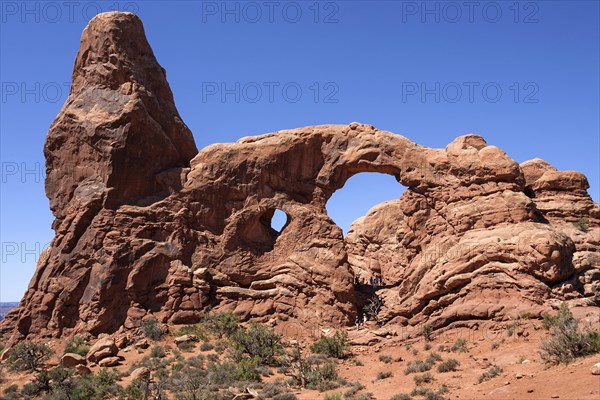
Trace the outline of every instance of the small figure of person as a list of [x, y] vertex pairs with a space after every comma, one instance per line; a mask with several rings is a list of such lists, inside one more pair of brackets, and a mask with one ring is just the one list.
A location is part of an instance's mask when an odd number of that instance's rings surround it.
[[363, 313], [363, 324], [367, 324], [366, 323], [368, 319], [366, 312], [364, 315]]
[[358, 314], [355, 321], [355, 323], [357, 331], [359, 330], [360, 326], [360, 319]]

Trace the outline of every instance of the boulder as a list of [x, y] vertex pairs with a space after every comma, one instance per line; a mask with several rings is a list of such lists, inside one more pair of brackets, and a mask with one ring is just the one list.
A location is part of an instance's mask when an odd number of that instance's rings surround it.
[[199, 340], [197, 336], [192, 334], [188, 334], [180, 336], [174, 338], [175, 345], [179, 345], [183, 343], [189, 343], [198, 342]]
[[109, 337], [107, 337], [97, 341], [90, 349], [87, 355], [87, 361], [94, 363], [98, 363], [99, 361], [109, 357], [115, 357], [118, 353], [118, 349], [113, 339]]
[[147, 381], [150, 377], [150, 373], [151, 373], [150, 369], [149, 369], [145, 367], [141, 367], [132, 371], [131, 375], [130, 376], [133, 382], [134, 381], [139, 380], [143, 381]]
[[137, 341], [134, 345], [135, 348], [138, 349], [146, 349], [151, 346], [150, 345], [149, 340], [144, 338]]
[[84, 365], [79, 365], [75, 366], [75, 374], [78, 375], [82, 376], [84, 375], [88, 375], [92, 373], [91, 369]]
[[120, 358], [118, 357], [108, 357], [101, 359], [97, 364], [101, 367], [112, 367], [116, 366], [120, 364]]
[[86, 358], [83, 356], [78, 354], [72, 353], [67, 353], [62, 356], [60, 360], [60, 364], [64, 367], [68, 368], [70, 367], [74, 367], [78, 365], [85, 365], [86, 363]]

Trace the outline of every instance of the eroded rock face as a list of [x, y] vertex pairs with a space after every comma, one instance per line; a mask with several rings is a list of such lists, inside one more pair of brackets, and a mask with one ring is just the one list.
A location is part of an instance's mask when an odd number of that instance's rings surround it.
[[[575, 173], [561, 173], [539, 161], [520, 166], [508, 156], [476, 135], [461, 136], [443, 149], [421, 147], [404, 137], [363, 124], [327, 125], [282, 131], [225, 144], [212, 145], [197, 153], [191, 134], [177, 114], [164, 72], [153, 56], [138, 18], [128, 13], [107, 13], [95, 17], [83, 33], [81, 48], [75, 64], [72, 93], [49, 131], [45, 148], [48, 174], [46, 189], [55, 217], [56, 237], [44, 253], [22, 303], [2, 321], [2, 331], [12, 331], [13, 338], [68, 335], [80, 332], [100, 333], [139, 328], [144, 320], [155, 316], [161, 323], [194, 323], [207, 310], [227, 311], [267, 321], [286, 316], [304, 326], [343, 325], [354, 321], [357, 311], [353, 281], [354, 273], [366, 277], [374, 272], [382, 273], [388, 286], [380, 292], [385, 301], [381, 317], [414, 324], [429, 319], [439, 327], [456, 320], [501, 317], [521, 308], [541, 309], [549, 298], [594, 296], [597, 279], [600, 224], [598, 206], [587, 196], [585, 178]], [[379, 172], [390, 174], [408, 188], [400, 199], [379, 205], [354, 224], [346, 239], [325, 211], [326, 202], [354, 173]], [[286, 213], [289, 221], [279, 234], [269, 223], [276, 208]], [[568, 207], [551, 203], [573, 195], [586, 204]], [[588, 233], [575, 228], [572, 222], [587, 217]]]

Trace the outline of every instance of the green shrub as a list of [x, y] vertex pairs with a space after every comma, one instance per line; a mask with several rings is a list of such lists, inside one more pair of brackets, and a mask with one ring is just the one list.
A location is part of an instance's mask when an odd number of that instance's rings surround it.
[[[174, 395], [176, 400], [207, 399], [211, 398], [209, 387], [211, 383], [208, 371], [203, 368], [203, 363], [197, 359], [191, 363], [188, 361], [188, 365], [183, 370], [174, 371], [169, 380], [169, 389]], [[211, 365], [211, 374], [218, 374], [218, 369]]]
[[4, 394], [7, 395], [5, 394], [17, 393], [18, 389], [18, 385], [16, 384], [14, 384], [9, 386], [4, 389]]
[[280, 371], [291, 378], [291, 384], [310, 389], [323, 391], [330, 390], [339, 387], [336, 365], [324, 356], [319, 354], [311, 356], [305, 359], [299, 347], [296, 347], [291, 354], [289, 354], [284, 358], [284, 362]]
[[322, 354], [328, 355], [328, 356], [340, 359], [348, 356], [348, 350], [349, 346], [348, 333], [345, 331], [338, 330], [332, 337], [323, 336], [316, 342], [311, 346], [311, 350], [313, 353]]
[[217, 385], [226, 385], [224, 386], [233, 385], [236, 381], [236, 371], [237, 369], [235, 364], [230, 362], [222, 362], [224, 363], [218, 362], [210, 362], [207, 367], [207, 372], [208, 382]]
[[214, 349], [214, 346], [209, 342], [203, 342], [200, 347], [200, 350], [203, 351], [209, 351]]
[[122, 400], [146, 400], [152, 398], [151, 395], [152, 394], [150, 382], [137, 380], [131, 383], [121, 391], [119, 399]]
[[565, 363], [569, 363], [578, 357], [582, 357], [600, 352], [600, 332], [588, 329], [583, 331], [579, 329], [579, 320], [574, 318], [567, 306], [563, 302], [556, 316], [545, 315], [543, 322], [544, 327], [550, 330], [551, 335], [549, 339], [542, 342], [541, 347], [541, 354], [542, 358], [545, 362], [554, 364]]
[[82, 356], [86, 356], [88, 352], [90, 347], [83, 337], [79, 336], [74, 336], [68, 340], [65, 348], [64, 353], [73, 353], [78, 354]]
[[390, 371], [382, 371], [377, 374], [377, 380], [381, 380], [386, 379], [392, 376], [392, 372]]
[[14, 371], [35, 371], [54, 354], [53, 350], [45, 344], [40, 344], [34, 343], [28, 340], [23, 341], [18, 343], [10, 349], [8, 353], [7, 364], [9, 370]]
[[272, 369], [268, 367], [263, 365], [260, 365], [256, 367], [256, 370], [261, 376], [268, 377], [273, 375], [273, 373]]
[[573, 224], [576, 228], [583, 232], [588, 232], [589, 228], [589, 220], [586, 218], [582, 218], [573, 223]]
[[158, 345], [157, 345], [153, 347], [150, 352], [150, 357], [157, 358], [163, 358], [166, 356], [166, 352], [164, 346]]
[[307, 388], [310, 389], [322, 391], [332, 389], [339, 386], [336, 382], [338, 378], [336, 365], [332, 362], [324, 362], [326, 363], [313, 365], [310, 369], [307, 370], [306, 376]]
[[448, 359], [440, 364], [437, 368], [438, 372], [443, 373], [452, 371], [456, 371], [457, 367], [461, 364], [458, 360], [454, 359]]
[[141, 329], [143, 334], [147, 337], [155, 341], [160, 339], [165, 333], [165, 332], [161, 324], [154, 318], [150, 318], [143, 321]]
[[413, 378], [416, 385], [421, 385], [424, 383], [431, 383], [434, 379], [432, 374], [428, 372], [427, 373], [420, 375], [415, 375]]
[[44, 400], [80, 400], [114, 398], [120, 392], [120, 388], [116, 383], [118, 373], [102, 369], [96, 374], [82, 376], [74, 375], [71, 370], [60, 367], [50, 370], [42, 371], [36, 375], [35, 381], [28, 384], [23, 387], [21, 394], [25, 396], [36, 396], [45, 393]]
[[329, 394], [325, 395], [324, 400], [343, 400], [342, 395], [341, 393], [332, 393], [334, 394]]
[[218, 354], [222, 354], [227, 348], [226, 342], [220, 341], [214, 345], [214, 349]]
[[391, 363], [392, 359], [392, 357], [388, 355], [380, 355], [379, 357], [379, 361], [386, 363], [386, 364]]
[[177, 345], [177, 349], [183, 352], [192, 352], [195, 348], [196, 346], [194, 342], [189, 341], [187, 342], [182, 342], [178, 344]]
[[252, 382], [260, 382], [261, 378], [260, 374], [256, 368], [261, 365], [262, 361], [259, 357], [252, 359], [243, 359], [237, 363], [235, 374], [234, 376], [237, 381]]
[[433, 327], [429, 324], [425, 324], [422, 329], [422, 336], [423, 336], [425, 341], [428, 342], [432, 339], [433, 329]]
[[497, 376], [501, 373], [502, 373], [502, 369], [498, 366], [494, 365], [481, 375], [480, 375], [478, 379], [478, 383], [483, 383], [481, 382], [487, 381]]
[[176, 337], [187, 335], [194, 335], [201, 340], [207, 340], [208, 338], [204, 329], [200, 324], [194, 324], [192, 325], [185, 325], [181, 327], [175, 332], [173, 336]]
[[219, 313], [217, 314], [210, 314], [203, 317], [203, 322], [212, 333], [219, 337], [227, 336], [228, 337], [235, 333], [238, 329], [242, 328], [240, 326], [239, 316], [234, 314], [228, 313]]
[[271, 329], [264, 325], [252, 323], [249, 329], [239, 329], [230, 335], [230, 339], [233, 347], [232, 356], [235, 360], [239, 362], [246, 356], [261, 364], [276, 365], [276, 359], [283, 351], [283, 347], [281, 344], [281, 335], [277, 334]]

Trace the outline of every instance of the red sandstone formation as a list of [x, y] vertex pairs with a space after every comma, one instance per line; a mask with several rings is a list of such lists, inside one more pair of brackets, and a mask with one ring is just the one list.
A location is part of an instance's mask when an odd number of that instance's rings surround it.
[[[475, 135], [460, 136], [443, 150], [423, 147], [402, 136], [357, 123], [308, 127], [241, 139], [235, 143], [211, 145], [198, 153], [189, 130], [179, 117], [166, 78], [146, 40], [141, 21], [130, 13], [108, 13], [96, 16], [83, 33], [69, 98], [48, 132], [45, 149], [47, 168], [46, 190], [54, 216], [56, 236], [42, 256], [22, 303], [2, 321], [1, 330], [13, 334], [12, 338], [70, 335], [79, 332], [101, 333], [140, 327], [143, 319], [153, 316], [166, 323], [193, 323], [207, 310], [227, 311], [264, 320], [289, 318], [301, 324], [342, 325], [353, 321], [357, 312], [353, 275], [383, 274], [387, 286], [378, 293], [385, 299], [381, 319], [413, 324], [427, 320], [438, 327], [462, 320], [501, 318], [523, 311], [540, 312], [552, 299], [578, 299], [589, 302], [597, 301], [600, 266], [600, 207], [587, 195], [587, 181], [581, 173], [557, 170], [540, 159], [518, 164], [502, 151]], [[354, 224], [346, 239], [324, 209], [328, 199], [353, 175], [360, 172], [380, 172], [393, 175], [407, 189], [400, 199], [379, 205]], [[289, 221], [279, 234], [269, 224], [276, 208], [286, 212]]]

